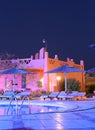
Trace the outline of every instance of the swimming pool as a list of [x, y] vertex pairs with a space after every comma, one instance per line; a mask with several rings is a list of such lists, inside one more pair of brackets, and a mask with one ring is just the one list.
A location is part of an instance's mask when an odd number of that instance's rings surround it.
[[57, 101], [38, 101], [34, 100], [36, 101], [30, 101], [29, 105], [27, 101], [25, 102], [24, 103], [21, 108], [21, 105], [20, 107], [21, 102], [19, 101], [17, 105], [15, 101], [9, 108], [9, 103], [8, 101], [2, 102], [0, 102], [0, 115], [14, 115], [18, 114], [23, 115], [29, 114], [44, 113], [58, 112], [62, 112], [69, 111], [75, 109], [76, 109], [79, 107], [77, 106], [76, 105], [72, 107], [73, 106], [66, 105], [66, 102], [64, 106], [64, 101], [63, 104], [61, 100], [61, 102]]
[[[50, 130], [61, 129], [59, 130], [66, 129], [93, 129], [95, 128], [94, 117], [95, 109], [91, 109], [88, 111], [89, 107], [90, 108], [94, 108], [95, 106], [95, 101], [59, 101], [61, 100], [57, 101], [40, 101], [35, 100], [33, 101], [31, 100], [30, 104], [33, 105], [37, 105], [37, 106], [41, 104], [44, 105], [48, 105], [49, 107], [49, 104], [59, 106], [59, 107], [62, 106], [64, 107], [62, 108], [69, 111], [64, 113], [63, 112], [57, 113], [59, 112], [50, 113], [46, 112], [48, 113], [30, 114], [24, 115], [8, 115], [0, 116], [0, 130], [35, 130], [47, 130], [45, 129], [49, 130], [52, 129]], [[9, 104], [9, 102], [3, 101], [0, 100], [0, 106], [5, 105], [5, 106]], [[71, 109], [75, 111], [74, 112], [73, 114], [70, 110]], [[77, 106], [80, 108], [75, 110], [74, 110]], [[23, 105], [26, 105], [25, 107], [27, 107], [26, 103], [27, 104], [25, 101], [26, 104]], [[82, 111], [82, 112], [78, 110], [81, 109]], [[89, 117], [87, 118], [82, 118], [84, 117]], [[83, 110], [87, 110], [87, 111], [83, 111]], [[92, 113], [94, 114], [91, 114]]]
[[28, 114], [42, 113], [51, 112], [62, 111], [65, 109], [62, 107], [49, 106], [39, 105], [23, 105], [21, 109], [20, 107], [19, 104], [17, 109], [15, 105], [11, 105], [10, 109], [8, 111], [8, 105], [0, 105], [0, 115], [10, 115], [21, 114], [21, 115], [25, 114], [23, 115]]

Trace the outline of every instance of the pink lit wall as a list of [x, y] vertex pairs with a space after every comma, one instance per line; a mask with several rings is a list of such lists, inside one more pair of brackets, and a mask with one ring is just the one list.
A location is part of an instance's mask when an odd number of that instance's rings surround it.
[[18, 84], [16, 85], [15, 86], [16, 88], [14, 89], [18, 89], [22, 87], [21, 86], [22, 79], [21, 75], [16, 74], [18, 75], [15, 76], [16, 77], [14, 82], [14, 80], [14, 75], [12, 74], [5, 74], [3, 75], [4, 74], [0, 75], [0, 89], [5, 89], [3, 90], [7, 89], [12, 90], [14, 86], [13, 85], [11, 85], [15, 82], [16, 83]]
[[[51, 75], [43, 73], [47, 71], [63, 65], [66, 64], [70, 66], [72, 66], [76, 68], [84, 69], [84, 63], [81, 59], [80, 64], [76, 64], [73, 59], [67, 58], [67, 61], [60, 60], [59, 56], [56, 54], [54, 58], [50, 58], [48, 53], [45, 48], [41, 48], [35, 55], [34, 57], [32, 56], [29, 58], [13, 60], [1, 60], [0, 63], [3, 64], [9, 68], [14, 64], [17, 64], [17, 67], [20, 68], [25, 69], [31, 71], [31, 72], [36, 70], [36, 74], [31, 75], [27, 75], [26, 78], [26, 88], [28, 88], [32, 90], [33, 91], [38, 90], [36, 89], [40, 89], [47, 91], [55, 91], [55, 87], [57, 86], [57, 79], [56, 81], [57, 74], [53, 74]], [[67, 75], [67, 78], [71, 78], [70, 77], [74, 78], [74, 77], [81, 82], [81, 91], [84, 91], [85, 89], [85, 78], [84, 74], [74, 73], [76, 74], [72, 73]], [[5, 82], [7, 77], [8, 82], [13, 80], [13, 75], [9, 75], [5, 74], [7, 75], [0, 75], [0, 89], [5, 89], [6, 83]], [[22, 89], [22, 76], [20, 75], [16, 75], [16, 80], [18, 84], [16, 87], [18, 88], [16, 89]], [[39, 88], [38, 83], [43, 77], [43, 85], [41, 89], [40, 86]], [[64, 80], [64, 75], [60, 74], [59, 76], [61, 76]], [[10, 88], [12, 89], [12, 86], [10, 85], [11, 86]], [[3, 69], [5, 69], [4, 67]], [[57, 89], [56, 90], [57, 92]]]

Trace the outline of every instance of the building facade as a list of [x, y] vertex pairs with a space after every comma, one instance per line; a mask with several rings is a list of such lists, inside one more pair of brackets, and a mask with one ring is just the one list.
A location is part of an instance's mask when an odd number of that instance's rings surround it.
[[[30, 58], [20, 59], [4, 60], [0, 60], [0, 71], [4, 71], [3, 70], [11, 67], [16, 66], [19, 68], [24, 69], [35, 73], [31, 74], [28, 74], [24, 75], [20, 74], [16, 74], [15, 81], [14, 80], [14, 78], [12, 74], [1, 74], [0, 77], [0, 89], [12, 89], [13, 87], [13, 82], [16, 82], [15, 85], [15, 89], [31, 89], [31, 91], [50, 91], [59, 91], [60, 82], [64, 80], [64, 76], [63, 73], [55, 73], [49, 74], [43, 73], [47, 71], [63, 65], [66, 64], [70, 66], [84, 70], [84, 61], [82, 60], [81, 59], [80, 64], [76, 64], [73, 60], [74, 59], [67, 58], [67, 61], [60, 60], [58, 57], [58, 55], [55, 55], [54, 58], [50, 58], [48, 53], [45, 48], [41, 48], [39, 52], [34, 55], [36, 56], [31, 56]], [[74, 72], [67, 74], [67, 79], [71, 78], [75, 78], [75, 79], [80, 81], [81, 85], [80, 91], [85, 91], [85, 77], [84, 73], [80, 73]]]

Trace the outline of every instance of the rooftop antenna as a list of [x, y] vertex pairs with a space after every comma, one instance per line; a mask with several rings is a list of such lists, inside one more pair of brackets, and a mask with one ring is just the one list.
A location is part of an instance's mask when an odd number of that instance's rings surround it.
[[42, 40], [45, 45], [46, 50], [47, 52], [47, 41], [44, 39]]

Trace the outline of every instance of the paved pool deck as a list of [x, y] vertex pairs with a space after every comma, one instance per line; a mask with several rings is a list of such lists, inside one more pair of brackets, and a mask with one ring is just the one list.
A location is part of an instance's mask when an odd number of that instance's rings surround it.
[[[95, 100], [83, 101], [67, 101], [45, 100], [46, 101], [38, 100], [34, 100], [30, 101], [30, 104], [36, 103], [47, 104], [54, 104], [61, 105], [65, 106], [65, 109], [63, 111], [59, 111], [48, 113], [39, 113], [23, 115], [10, 115], [0, 116], [0, 130], [95, 130]], [[0, 101], [1, 105], [2, 104], [6, 103], [4, 101]]]

